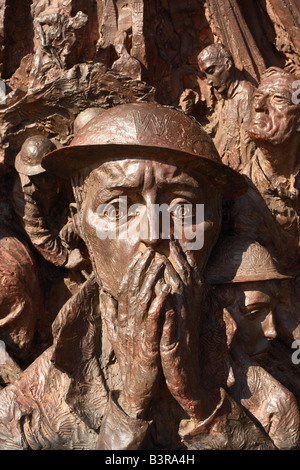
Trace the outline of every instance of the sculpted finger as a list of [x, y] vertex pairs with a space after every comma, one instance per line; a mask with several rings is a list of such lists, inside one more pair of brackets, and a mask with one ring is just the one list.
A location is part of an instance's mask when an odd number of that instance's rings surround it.
[[193, 254], [194, 253], [188, 250], [184, 252], [185, 253], [188, 264], [190, 265], [193, 279], [196, 283], [200, 284], [204, 281], [202, 281], [202, 277], [200, 273], [198, 268], [197, 263]]
[[132, 275], [132, 271], [134, 267], [142, 256], [142, 252], [139, 252], [133, 257], [130, 263], [122, 280], [121, 281], [118, 292], [118, 296], [120, 296], [123, 292], [127, 292], [128, 290], [128, 285]]
[[152, 248], [148, 248], [143, 254], [137, 263], [132, 271], [132, 276], [129, 285], [129, 289], [131, 293], [131, 295], [137, 295], [137, 294], [140, 290], [147, 270], [154, 256], [154, 251]]
[[141, 252], [136, 256], [127, 272], [127, 280], [126, 284], [123, 284], [123, 295], [119, 296], [118, 318], [120, 325], [124, 326], [130, 323], [132, 326], [139, 323], [144, 314], [145, 306], [139, 303], [139, 294], [146, 271], [154, 256], [154, 252], [152, 248], [148, 248], [144, 253]]
[[184, 328], [186, 324], [187, 320], [187, 313], [186, 302], [190, 301], [189, 296], [191, 294], [186, 294], [184, 291], [184, 284], [172, 264], [167, 260], [165, 271], [165, 277], [166, 283], [170, 284], [172, 288], [172, 297], [173, 307], [177, 314], [177, 322], [180, 328]]
[[174, 267], [168, 259], [167, 258], [164, 274], [165, 279], [166, 283], [171, 285], [172, 289], [172, 293], [181, 293], [183, 289], [183, 284], [181, 279]]
[[128, 296], [129, 288], [132, 277], [132, 273], [136, 265], [142, 256], [142, 252], [138, 252], [132, 259], [120, 284], [118, 292], [118, 320], [120, 325], [125, 325], [128, 321], [128, 315], [129, 311], [128, 305], [129, 301]]
[[100, 294], [100, 301], [101, 309], [104, 313], [104, 319], [109, 339], [112, 342], [116, 341], [117, 329], [117, 308], [116, 301], [106, 292], [102, 291]]
[[159, 278], [159, 277], [163, 276], [163, 272], [165, 265], [163, 259], [156, 259], [152, 261], [152, 262], [145, 277], [140, 293], [140, 302], [144, 304], [146, 308], [147, 307], [152, 298], [155, 293], [155, 286]]
[[169, 285], [159, 281], [156, 287], [157, 295], [154, 300], [153, 300], [149, 309], [146, 324], [145, 337], [147, 340], [147, 342], [153, 346], [157, 344], [158, 346], [162, 331], [162, 327], [164, 308], [168, 297], [171, 291], [171, 287]]
[[176, 311], [174, 307], [173, 302], [169, 297], [166, 302], [166, 309], [164, 325], [163, 326], [161, 339], [160, 344], [162, 359], [163, 361], [164, 353], [168, 352], [173, 349], [177, 345], [178, 341], [178, 333], [177, 316]]
[[170, 240], [170, 256], [171, 262], [179, 275], [184, 284], [187, 285], [190, 283], [191, 275], [191, 267], [187, 261], [186, 257], [181, 247], [178, 242], [177, 242], [173, 239], [174, 240]]

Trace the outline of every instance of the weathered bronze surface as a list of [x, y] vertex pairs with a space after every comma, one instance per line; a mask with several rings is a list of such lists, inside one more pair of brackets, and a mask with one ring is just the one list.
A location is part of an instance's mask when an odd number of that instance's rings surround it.
[[259, 0], [255, 2], [204, 0], [185, 2], [102, 0], [0, 0], [0, 450], [300, 450], [300, 248], [299, 164], [300, 136], [300, 12], [298, 0]]

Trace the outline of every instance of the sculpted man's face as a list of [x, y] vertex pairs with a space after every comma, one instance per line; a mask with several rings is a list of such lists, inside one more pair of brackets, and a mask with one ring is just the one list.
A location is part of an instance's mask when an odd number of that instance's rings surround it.
[[277, 302], [274, 292], [276, 288], [274, 281], [263, 281], [257, 282], [238, 283], [231, 286], [234, 295], [234, 299], [227, 309], [237, 324], [237, 330], [235, 336], [235, 340], [246, 353], [251, 357], [263, 354], [267, 352], [270, 346], [270, 340], [274, 339], [277, 335], [274, 320], [273, 312]]
[[[204, 178], [200, 181], [175, 165], [143, 160], [122, 160], [103, 164], [98, 168], [93, 170], [86, 182], [86, 194], [82, 207], [82, 228], [97, 274], [103, 285], [113, 296], [117, 297], [119, 285], [134, 255], [150, 246], [157, 253], [170, 257], [169, 242], [162, 230], [162, 220], [158, 225], [157, 212], [153, 209], [155, 204], [160, 205], [164, 204], [168, 207], [184, 208], [184, 204], [190, 204], [192, 221], [192, 229], [196, 232], [198, 220], [196, 216], [197, 204], [204, 204], [204, 222], [200, 225], [204, 232], [204, 241], [203, 248], [191, 251], [191, 256], [201, 272], [219, 233], [221, 220], [220, 195], [210, 182]], [[170, 213], [170, 237], [174, 236], [174, 225], [181, 216], [180, 211]], [[183, 247], [186, 241], [184, 237], [178, 241]], [[126, 197], [126, 205], [123, 204]]]
[[200, 70], [205, 74], [208, 82], [220, 95], [226, 94], [232, 79], [232, 61], [228, 58], [222, 56], [216, 52], [211, 52], [204, 50], [198, 57], [198, 62]]
[[280, 76], [272, 76], [262, 80], [254, 95], [253, 119], [249, 131], [250, 137], [259, 144], [268, 143], [266, 144], [278, 145], [290, 140], [295, 134], [299, 134], [300, 126], [300, 105], [295, 105], [292, 101], [292, 97], [294, 90], [292, 87], [293, 79], [288, 77]]

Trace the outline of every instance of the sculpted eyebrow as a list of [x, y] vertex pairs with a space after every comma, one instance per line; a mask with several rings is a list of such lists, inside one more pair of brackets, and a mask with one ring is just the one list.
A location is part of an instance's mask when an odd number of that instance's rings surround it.
[[107, 187], [100, 191], [97, 197], [97, 202], [102, 203], [107, 201], [113, 198], [113, 197], [117, 197], [122, 195], [127, 194], [130, 192], [136, 192], [138, 188], [138, 186], [134, 187], [131, 186], [127, 187], [123, 185], [121, 186]]
[[187, 181], [187, 177], [184, 177], [184, 180], [181, 180], [179, 176], [177, 179], [170, 180], [164, 181], [159, 185], [159, 187], [166, 188], [170, 187], [175, 188], [179, 190], [186, 189], [184, 190], [198, 189], [199, 187], [199, 183], [193, 179], [192, 178]]
[[260, 301], [262, 302], [257, 302], [251, 303], [248, 305], [246, 305], [241, 309], [244, 314], [245, 312], [245, 314], [252, 310], [256, 308], [264, 308], [269, 307], [270, 303], [266, 301]]
[[[102, 203], [107, 201], [112, 198], [125, 194], [132, 193], [143, 190], [143, 182], [136, 180], [130, 179], [132, 180], [123, 181], [119, 183], [114, 184], [110, 186], [108, 185], [101, 190], [97, 196], [97, 202]], [[163, 190], [167, 190], [168, 189], [175, 193], [185, 192], [194, 193], [197, 195], [197, 189], [199, 189], [198, 183], [192, 179], [186, 183], [186, 176], [184, 181], [180, 181], [180, 177], [177, 178], [172, 180], [162, 181], [158, 183], [157, 187]]]
[[252, 309], [256, 307], [267, 306], [268, 304], [268, 302], [266, 301], [262, 301], [260, 302], [250, 303], [250, 304], [245, 306], [246, 309]]

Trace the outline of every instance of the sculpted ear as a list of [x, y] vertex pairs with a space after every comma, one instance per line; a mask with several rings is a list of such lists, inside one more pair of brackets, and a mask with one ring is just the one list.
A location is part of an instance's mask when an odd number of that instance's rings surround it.
[[229, 70], [232, 68], [233, 64], [233, 62], [230, 58], [226, 58], [225, 63], [226, 69]]
[[226, 308], [224, 308], [223, 311], [223, 320], [225, 324], [226, 330], [227, 344], [229, 348], [231, 345], [237, 330], [237, 325], [235, 321], [232, 316]]

